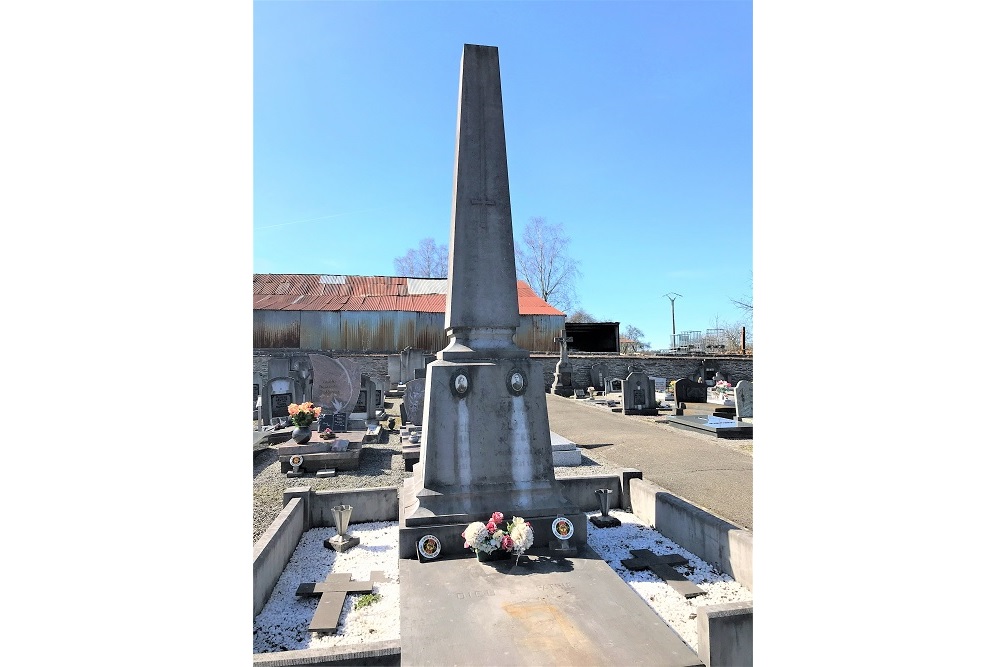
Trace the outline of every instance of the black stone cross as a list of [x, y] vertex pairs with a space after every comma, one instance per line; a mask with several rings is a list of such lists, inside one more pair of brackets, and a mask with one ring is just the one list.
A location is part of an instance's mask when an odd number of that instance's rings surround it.
[[629, 550], [634, 558], [622, 560], [622, 565], [631, 571], [638, 571], [648, 569], [680, 593], [686, 598], [690, 598], [705, 594], [705, 591], [688, 580], [671, 566], [678, 565], [683, 565], [688, 562], [686, 558], [676, 554], [661, 556], [656, 555], [648, 549]]
[[370, 581], [351, 581], [351, 573], [331, 573], [324, 582], [300, 584], [295, 594], [304, 597], [320, 597], [319, 604], [308, 629], [312, 632], [335, 632], [337, 627], [347, 593], [361, 592], [366, 593], [371, 592], [373, 583], [388, 581], [382, 571], [371, 571]]

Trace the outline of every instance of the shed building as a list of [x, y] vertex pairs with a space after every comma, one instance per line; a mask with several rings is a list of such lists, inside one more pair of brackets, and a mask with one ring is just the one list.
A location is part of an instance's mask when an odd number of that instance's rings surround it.
[[[253, 309], [253, 345], [254, 349], [283, 348], [352, 352], [395, 353], [408, 347], [434, 352], [444, 348], [449, 340], [443, 331], [448, 279], [417, 278], [386, 276], [359, 276], [304, 274], [254, 274]], [[565, 314], [544, 301], [522, 280], [517, 283], [520, 323], [515, 332], [515, 344], [531, 352], [558, 352], [559, 347], [553, 340], [565, 327]]]

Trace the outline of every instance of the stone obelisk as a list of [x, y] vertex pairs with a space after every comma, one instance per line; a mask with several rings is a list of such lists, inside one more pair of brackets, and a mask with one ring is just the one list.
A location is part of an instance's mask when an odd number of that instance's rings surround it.
[[427, 367], [420, 461], [414, 467], [414, 476], [405, 480], [400, 496], [400, 558], [416, 558], [416, 544], [424, 535], [433, 535], [445, 554], [467, 553], [461, 533], [471, 521], [486, 521], [494, 511], [524, 517], [534, 527], [536, 546], [546, 546], [552, 538], [551, 525], [556, 517], [567, 517], [575, 527], [570, 547], [584, 544], [587, 532], [585, 514], [563, 497], [555, 479], [542, 369], [513, 341], [519, 318], [513, 236], [507, 168], [498, 49], [490, 46], [464, 45], [461, 67], [445, 329], [450, 342]]

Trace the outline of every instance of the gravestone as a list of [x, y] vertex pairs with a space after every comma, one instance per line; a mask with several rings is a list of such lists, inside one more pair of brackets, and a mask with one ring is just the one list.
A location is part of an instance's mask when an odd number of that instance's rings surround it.
[[387, 364], [389, 381], [390, 387], [396, 387], [401, 381], [401, 360], [400, 355], [396, 354], [387, 356]]
[[658, 412], [654, 384], [645, 373], [637, 372], [631, 372], [625, 379], [622, 385], [623, 406], [625, 415], [641, 415], [656, 416]]
[[268, 379], [287, 377], [291, 376], [290, 360], [286, 358], [281, 358], [273, 357], [268, 360]]
[[753, 385], [752, 381], [744, 380], [740, 380], [736, 385], [735, 389], [736, 419], [742, 421], [747, 418], [753, 418]]
[[265, 382], [262, 400], [262, 418], [267, 424], [273, 419], [287, 420], [289, 416], [287, 408], [289, 404], [302, 402], [301, 393], [294, 379], [290, 377], [274, 377]]
[[560, 336], [554, 338], [553, 341], [559, 343], [560, 347], [560, 359], [557, 363], [555, 368], [554, 377], [551, 393], [565, 397], [574, 396], [572, 374], [573, 368], [568, 356], [568, 350], [567, 343], [573, 341], [573, 337], [567, 337], [563, 331]]
[[426, 378], [416, 378], [406, 383], [403, 399], [403, 404], [406, 410], [406, 415], [410, 423], [419, 426], [423, 426], [423, 419], [426, 383]]
[[608, 391], [613, 392], [617, 392], [622, 391], [622, 378], [611, 378], [608, 385], [609, 387]]
[[410, 347], [406, 347], [400, 354], [400, 383], [405, 383], [418, 377], [425, 377], [425, 370], [428, 360], [428, 355], [422, 350], [416, 350]]
[[330, 413], [322, 412], [318, 420], [318, 431], [322, 432], [328, 428], [335, 433], [338, 432], [333, 428], [334, 424], [334, 415]]
[[590, 371], [590, 375], [591, 385], [596, 389], [604, 390], [605, 384], [605, 380], [609, 375], [607, 364], [604, 362], [599, 362], [592, 365]]
[[707, 403], [708, 397], [708, 386], [703, 383], [696, 382], [686, 378], [681, 378], [676, 381], [674, 389], [675, 399], [675, 403], [680, 404], [681, 402], [694, 403]]
[[662, 377], [650, 376], [650, 380], [653, 382], [654, 386], [656, 392], [667, 392], [667, 379]]
[[342, 433], [347, 431], [347, 414], [342, 412], [338, 413], [333, 413], [332, 418], [332, 430], [336, 433]]
[[303, 401], [312, 401], [313, 373], [310, 361], [305, 357], [299, 357], [291, 360], [291, 375], [296, 378], [303, 391]]
[[[416, 542], [429, 534], [442, 546], [442, 555], [472, 556], [460, 534], [470, 522], [486, 520], [493, 512], [522, 517], [536, 527], [535, 544], [547, 544], [550, 528], [558, 517], [576, 526], [573, 546], [586, 547], [586, 515], [564, 496], [555, 479], [543, 371], [513, 339], [520, 320], [497, 47], [465, 45], [461, 66], [448, 280], [444, 323], [448, 344], [427, 367], [421, 453], [412, 476], [405, 479], [400, 494], [400, 559], [416, 559]], [[420, 567], [433, 569], [448, 559], [437, 559]]]
[[334, 414], [345, 413], [344, 424], [341, 431], [334, 427], [335, 432], [343, 432], [347, 427], [346, 416], [356, 404], [361, 388], [361, 376], [360, 365], [348, 358], [332, 358], [326, 355], [310, 354], [309, 358], [313, 371], [313, 402], [327, 412]]

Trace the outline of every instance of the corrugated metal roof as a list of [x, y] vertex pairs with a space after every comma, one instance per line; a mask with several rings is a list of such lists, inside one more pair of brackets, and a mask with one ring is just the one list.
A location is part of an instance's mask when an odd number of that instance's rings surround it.
[[447, 279], [437, 278], [407, 278], [406, 280], [408, 293], [411, 295], [420, 294], [447, 294]]
[[[434, 313], [444, 313], [446, 305], [447, 279], [393, 277], [389, 276], [344, 276], [309, 274], [254, 274], [253, 309], [258, 310], [356, 311], [400, 311]], [[524, 281], [517, 281], [519, 310], [521, 315], [566, 315], [541, 299]]]

